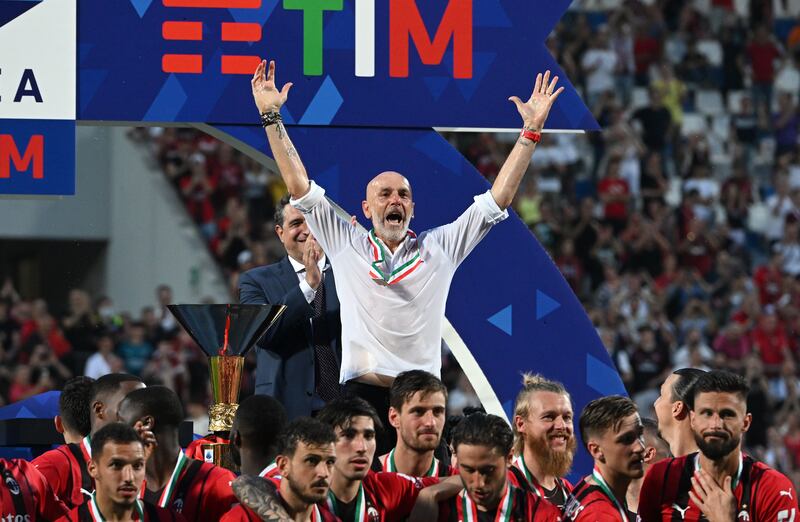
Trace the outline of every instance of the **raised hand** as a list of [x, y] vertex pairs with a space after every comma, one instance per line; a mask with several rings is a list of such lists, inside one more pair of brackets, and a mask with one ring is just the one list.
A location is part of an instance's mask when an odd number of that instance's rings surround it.
[[736, 499], [732, 490], [732, 478], [728, 476], [724, 478], [722, 486], [718, 485], [712, 477], [704, 470], [698, 470], [691, 479], [692, 488], [689, 492], [689, 497], [710, 522], [727, 522], [735, 519], [736, 513]]
[[559, 77], [555, 76], [550, 81], [550, 71], [548, 70], [542, 75], [541, 73], [537, 74], [535, 85], [531, 97], [525, 102], [516, 96], [512, 96], [508, 99], [515, 104], [519, 113], [522, 116], [525, 128], [537, 131], [541, 131], [549, 113], [550, 109], [557, 98], [564, 90], [563, 86], [555, 90]]
[[285, 84], [279, 92], [275, 83], [275, 62], [270, 60], [268, 70], [266, 60], [263, 60], [258, 66], [251, 81], [252, 91], [254, 99], [260, 113], [279, 111], [282, 106], [287, 100], [289, 90], [293, 84], [290, 82]]
[[309, 234], [305, 242], [305, 246], [303, 252], [303, 263], [305, 267], [305, 278], [307, 283], [316, 291], [322, 279], [322, 275], [318, 263], [322, 256], [322, 252], [321, 248], [313, 236]]

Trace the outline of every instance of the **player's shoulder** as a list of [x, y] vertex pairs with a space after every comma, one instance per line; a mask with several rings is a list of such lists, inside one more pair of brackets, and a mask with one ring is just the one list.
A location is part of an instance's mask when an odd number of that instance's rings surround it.
[[49, 450], [34, 458], [31, 462], [35, 467], [39, 463], [70, 459], [69, 458], [70, 453], [66, 444], [64, 444]]
[[764, 463], [760, 461], [753, 461], [751, 472], [751, 476], [755, 478], [758, 482], [758, 490], [762, 490], [766, 494], [774, 494], [782, 491], [786, 491], [790, 497], [795, 497], [793, 483], [787, 476]]

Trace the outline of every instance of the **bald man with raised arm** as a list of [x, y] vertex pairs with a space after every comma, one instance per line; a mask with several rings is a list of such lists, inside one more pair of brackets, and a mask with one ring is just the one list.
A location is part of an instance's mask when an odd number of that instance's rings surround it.
[[324, 197], [325, 191], [309, 179], [304, 166], [280, 118], [280, 109], [286, 103], [292, 83], [287, 83], [279, 91], [275, 81], [275, 63], [263, 61], [256, 70], [252, 82], [252, 91], [276, 163], [292, 198], [291, 204], [304, 213], [310, 230], [332, 261], [341, 308], [342, 326], [342, 360], [340, 380], [351, 391], [365, 398], [383, 415], [388, 409], [388, 388], [396, 375], [405, 370], [422, 369], [439, 377], [441, 368], [441, 335], [446, 302], [450, 283], [457, 267], [493, 226], [504, 219], [530, 161], [551, 107], [564, 88], [556, 88], [558, 77], [550, 78], [550, 72], [537, 75], [533, 92], [527, 101], [511, 97], [524, 122], [522, 131], [490, 190], [475, 197], [473, 203], [453, 222], [416, 235], [408, 229], [414, 208], [411, 184], [401, 173], [389, 171], [380, 173], [368, 183], [362, 209], [374, 228], [366, 233], [338, 216], [332, 204]]

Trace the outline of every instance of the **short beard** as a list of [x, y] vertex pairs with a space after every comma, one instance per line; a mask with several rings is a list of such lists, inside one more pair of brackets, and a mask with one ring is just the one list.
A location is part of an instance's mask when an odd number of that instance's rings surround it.
[[424, 453], [435, 450], [439, 445], [441, 440], [441, 436], [437, 437], [436, 441], [431, 443], [430, 445], [426, 445], [420, 441], [408, 438], [401, 431], [400, 435], [406, 447], [418, 453]]
[[530, 441], [529, 446], [536, 459], [542, 473], [546, 476], [563, 477], [567, 475], [571, 468], [576, 450], [577, 443], [573, 434], [569, 437], [565, 451], [557, 451], [550, 448], [547, 433], [543, 437]]
[[290, 489], [296, 497], [297, 497], [302, 501], [310, 505], [324, 501], [327, 497], [327, 492], [321, 496], [312, 495], [310, 492], [305, 492], [298, 483], [295, 482], [289, 475], [283, 477], [283, 480], [287, 480]]
[[394, 230], [390, 231], [385, 228], [382, 221], [375, 215], [373, 215], [372, 224], [377, 236], [385, 242], [387, 241], [392, 242], [400, 242], [407, 236], [410, 222], [406, 222], [401, 230]]
[[705, 440], [703, 436], [695, 432], [693, 433], [695, 441], [701, 453], [709, 459], [713, 461], [718, 461], [729, 455], [733, 451], [740, 445], [741, 437], [737, 438], [731, 437], [718, 443], [710, 443]]

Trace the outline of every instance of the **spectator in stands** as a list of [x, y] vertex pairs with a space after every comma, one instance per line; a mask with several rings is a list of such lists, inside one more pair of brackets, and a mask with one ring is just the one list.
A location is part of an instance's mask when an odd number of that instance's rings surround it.
[[799, 134], [800, 118], [800, 112], [793, 98], [798, 94], [787, 91], [779, 91], [777, 97], [778, 106], [776, 111], [772, 117], [772, 126], [774, 134], [776, 148], [775, 151], [776, 160], [780, 161], [781, 156], [794, 154], [796, 152]]
[[767, 113], [771, 112], [772, 95], [775, 76], [774, 62], [782, 56], [782, 50], [774, 40], [767, 25], [761, 24], [755, 28], [753, 37], [747, 46], [746, 51], [752, 74], [752, 92], [753, 102], [758, 112], [760, 106]]
[[672, 127], [673, 123], [670, 111], [663, 103], [662, 93], [658, 90], [652, 87], [649, 89], [650, 101], [649, 105], [641, 108], [634, 112], [631, 119], [636, 122], [641, 126], [641, 140], [650, 152], [656, 152], [663, 155], [668, 154], [667, 146], [670, 144], [670, 137], [672, 133]]
[[612, 228], [615, 233], [619, 233], [625, 227], [628, 215], [628, 208], [630, 197], [630, 188], [627, 182], [620, 177], [620, 168], [621, 158], [617, 156], [611, 156], [608, 161], [604, 178], [599, 181], [597, 190], [599, 198], [604, 206], [604, 219]]
[[592, 108], [601, 94], [608, 91], [613, 91], [615, 87], [614, 73], [617, 69], [617, 54], [610, 44], [609, 26], [603, 25], [598, 27], [596, 33], [591, 41], [591, 47], [583, 55], [581, 62], [581, 69], [586, 78], [585, 85], [587, 105]]
[[154, 351], [153, 346], [146, 341], [144, 325], [140, 322], [135, 322], [128, 326], [128, 333], [127, 338], [121, 342], [118, 348], [119, 355], [123, 360], [126, 368], [129, 373], [139, 376], [150, 358]]

